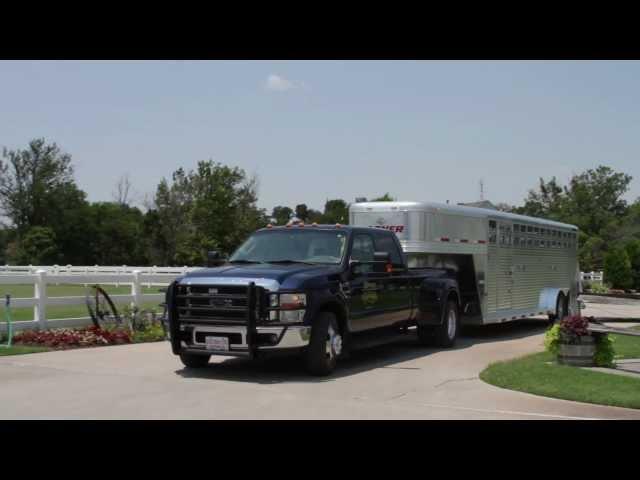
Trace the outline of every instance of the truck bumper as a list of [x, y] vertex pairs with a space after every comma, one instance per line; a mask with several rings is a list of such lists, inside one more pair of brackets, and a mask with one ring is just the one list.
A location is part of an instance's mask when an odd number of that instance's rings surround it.
[[[220, 355], [244, 357], [251, 355], [247, 342], [247, 326], [228, 326], [181, 324], [181, 333], [180, 350], [185, 353], [191, 353], [213, 355]], [[310, 342], [311, 326], [282, 326], [256, 327], [256, 335], [257, 343], [254, 347], [255, 352], [292, 352], [305, 348]], [[214, 350], [206, 348], [206, 336], [221, 336], [229, 338], [229, 350]]]

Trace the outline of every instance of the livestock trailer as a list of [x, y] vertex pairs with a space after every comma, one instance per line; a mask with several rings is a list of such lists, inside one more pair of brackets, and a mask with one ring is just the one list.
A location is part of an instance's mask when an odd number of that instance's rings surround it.
[[579, 272], [577, 257], [578, 228], [573, 225], [490, 209], [426, 202], [365, 202], [352, 204], [349, 209], [349, 221], [351, 225], [384, 228], [395, 232], [404, 250], [409, 268], [435, 267], [453, 270], [456, 274], [461, 292], [462, 322], [468, 324], [482, 324], [499, 323], [537, 315], [549, 315], [550, 319], [560, 318], [577, 311]]

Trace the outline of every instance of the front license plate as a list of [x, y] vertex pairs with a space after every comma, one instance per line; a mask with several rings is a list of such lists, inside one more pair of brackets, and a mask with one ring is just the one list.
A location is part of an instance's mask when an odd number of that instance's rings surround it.
[[205, 345], [207, 350], [224, 351], [229, 351], [229, 339], [226, 337], [207, 336], [205, 339]]

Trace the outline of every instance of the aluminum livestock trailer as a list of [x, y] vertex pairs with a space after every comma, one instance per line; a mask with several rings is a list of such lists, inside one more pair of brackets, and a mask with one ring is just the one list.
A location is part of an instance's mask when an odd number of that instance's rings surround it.
[[409, 268], [434, 267], [455, 270], [461, 292], [462, 322], [468, 324], [484, 324], [504, 322], [537, 315], [548, 315], [551, 320], [577, 311], [578, 284], [580, 276], [577, 258], [577, 226], [489, 209], [424, 202], [365, 202], [351, 205], [349, 209], [349, 223], [356, 226], [369, 226], [388, 229], [396, 233], [404, 250]]

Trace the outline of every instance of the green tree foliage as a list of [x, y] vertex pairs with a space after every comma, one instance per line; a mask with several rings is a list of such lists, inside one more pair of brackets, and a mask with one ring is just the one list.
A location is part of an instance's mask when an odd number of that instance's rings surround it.
[[630, 261], [632, 272], [632, 288], [640, 291], [640, 240], [636, 238], [633, 238], [626, 241], [624, 247]]
[[143, 265], [149, 262], [145, 250], [145, 240], [143, 228], [144, 217], [141, 211], [137, 208], [114, 202], [98, 202], [90, 205], [88, 209], [88, 225], [91, 233], [89, 242], [91, 258], [95, 264], [104, 265]]
[[604, 280], [614, 288], [627, 289], [632, 286], [633, 279], [630, 259], [625, 249], [620, 247], [614, 247], [605, 254], [604, 261]]
[[144, 229], [155, 232], [150, 239], [151, 251], [159, 263], [167, 265], [202, 265], [206, 260], [206, 251], [217, 250], [224, 254], [229, 254], [253, 231], [267, 223], [264, 211], [257, 208], [256, 180], [247, 177], [244, 171], [238, 168], [232, 168], [210, 160], [199, 162], [196, 170], [187, 173], [182, 168], [173, 173], [171, 184], [163, 179], [157, 189], [154, 208], [148, 213]]
[[275, 206], [272, 211], [271, 217], [275, 219], [277, 225], [285, 225], [290, 220], [294, 213], [294, 212], [290, 207], [284, 206]]
[[307, 222], [309, 218], [309, 210], [306, 204], [297, 204], [295, 208], [295, 216], [305, 222]]
[[16, 258], [16, 262], [20, 264], [46, 265], [54, 263], [58, 249], [56, 241], [56, 236], [52, 228], [38, 226], [34, 226], [25, 232], [17, 250]]
[[371, 199], [370, 201], [375, 202], [395, 201], [396, 201], [396, 199], [392, 197], [391, 197], [389, 193], [385, 193], [385, 194], [379, 197]]
[[16, 245], [13, 251], [15, 255], [24, 255], [29, 249], [22, 248], [21, 244], [26, 233], [34, 227], [46, 227], [52, 229], [57, 246], [54, 260], [59, 263], [84, 263], [86, 239], [83, 234], [86, 230], [85, 209], [88, 205], [85, 199], [85, 193], [78, 189], [74, 181], [70, 155], [61, 151], [55, 143], [47, 144], [43, 138], [32, 140], [26, 149], [11, 150], [3, 149], [2, 158], [0, 162], [0, 209], [10, 219], [16, 230]]
[[334, 199], [332, 200], [327, 200], [324, 209], [323, 222], [329, 224], [339, 223], [344, 224], [348, 224], [349, 220], [348, 209], [348, 205], [344, 200], [340, 199]]

